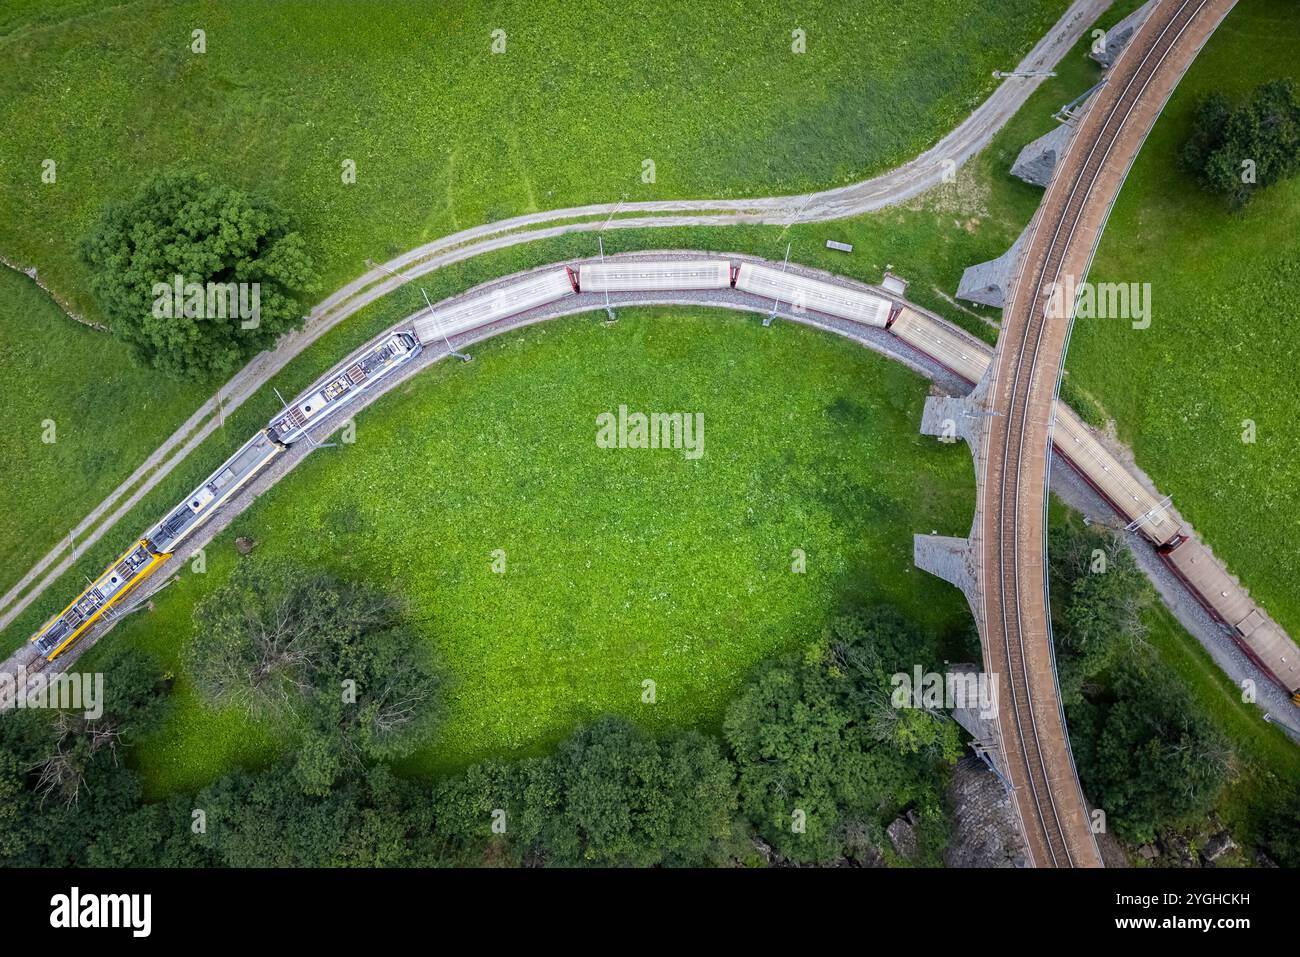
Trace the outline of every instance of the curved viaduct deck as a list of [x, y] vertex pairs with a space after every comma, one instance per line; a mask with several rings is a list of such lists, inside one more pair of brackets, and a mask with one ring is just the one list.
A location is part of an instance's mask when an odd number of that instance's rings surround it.
[[1054, 303], [1052, 292], [1069, 279], [1081, 285], [1111, 207], [1136, 154], [1180, 77], [1236, 0], [1159, 0], [1121, 55], [1079, 125], [1030, 228], [1018, 276], [1009, 299], [985, 399], [977, 521], [980, 601], [976, 609], [983, 640], [986, 670], [998, 675], [1001, 752], [1034, 866], [1101, 866], [1101, 862], [1073, 763], [1057, 686], [1046, 587], [1045, 520], [1052, 411], [1075, 303]]

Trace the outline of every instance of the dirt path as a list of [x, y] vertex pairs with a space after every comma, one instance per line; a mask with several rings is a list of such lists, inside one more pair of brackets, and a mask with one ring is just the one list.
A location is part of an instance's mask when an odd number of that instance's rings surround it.
[[[467, 229], [414, 249], [372, 269], [325, 299], [312, 310], [303, 328], [282, 338], [273, 350], [259, 354], [205, 403], [72, 531], [73, 549], [61, 540], [0, 598], [0, 631], [15, 619], [219, 426], [217, 408], [230, 414], [319, 337], [362, 308], [413, 279], [444, 266], [499, 249], [571, 233], [598, 231], [604, 228], [666, 228], [697, 225], [776, 224], [834, 219], [862, 214], [907, 201], [940, 182], [988, 144], [1042, 82], [1041, 78], [1008, 78], [958, 127], [914, 160], [858, 184], [811, 194], [736, 200], [690, 200], [583, 206], [540, 212]], [[1017, 67], [1026, 71], [1051, 70], [1094, 22], [1111, 4], [1112, 0], [1077, 0]], [[561, 220], [581, 220], [535, 229], [540, 224]]]

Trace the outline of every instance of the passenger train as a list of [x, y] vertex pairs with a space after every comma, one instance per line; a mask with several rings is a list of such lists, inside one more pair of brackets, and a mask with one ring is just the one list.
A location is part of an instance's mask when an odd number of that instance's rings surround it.
[[[176, 550], [177, 545], [310, 429], [336, 417], [366, 391], [430, 347], [450, 346], [450, 337], [487, 327], [578, 293], [627, 293], [733, 289], [798, 313], [818, 314], [884, 329], [970, 383], [979, 382], [992, 360], [992, 349], [974, 337], [867, 289], [809, 276], [801, 270], [727, 259], [627, 259], [544, 268], [514, 279], [491, 283], [429, 309], [407, 328], [388, 332], [347, 358], [294, 400], [75, 600], [32, 637], [42, 654], [52, 660], [123, 600]], [[1300, 703], [1300, 651], [1199, 542], [1189, 536], [1163, 505], [1102, 446], [1072, 411], [1057, 401], [1053, 437], [1056, 450], [1127, 521], [1155, 545], [1160, 555], [1215, 618], [1224, 624], [1247, 654]]]

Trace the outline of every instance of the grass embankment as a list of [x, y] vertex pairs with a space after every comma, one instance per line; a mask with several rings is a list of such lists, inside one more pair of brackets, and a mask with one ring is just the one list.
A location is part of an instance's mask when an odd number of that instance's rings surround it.
[[4, 493], [0, 514], [0, 593], [4, 592], [152, 452], [204, 397], [200, 387], [160, 380], [130, 360], [127, 349], [93, 329], [69, 319], [29, 277], [0, 266], [0, 380], [5, 383], [4, 401], [0, 403], [0, 436], [4, 436], [0, 464], [0, 489]]
[[[202, 707], [184, 676], [180, 653], [191, 633], [192, 607], [241, 561], [291, 558], [394, 587], [409, 598], [421, 628], [454, 681], [443, 729], [409, 764], [413, 772], [442, 772], [488, 756], [542, 751], [580, 723], [605, 713], [627, 714], [653, 730], [715, 726], [754, 663], [805, 639], [848, 603], [889, 602], [941, 639], [964, 634], [967, 612], [958, 592], [911, 567], [913, 531], [961, 532], [969, 525], [972, 497], [968, 454], [915, 434], [926, 385], [896, 364], [845, 341], [787, 324], [765, 329], [750, 318], [704, 310], [624, 310], [609, 328], [587, 315], [528, 329], [479, 346], [474, 363], [437, 365], [357, 418], [357, 444], [315, 454], [289, 479], [267, 494], [208, 549], [206, 574], [188, 573], [157, 597], [156, 610], [125, 621], [112, 642], [138, 642], [178, 671], [178, 704], [158, 734], [135, 755], [154, 793], [201, 784], [236, 763], [266, 760], [284, 744], [275, 730]], [[697, 411], [705, 417], [704, 455], [695, 461], [674, 450], [603, 449], [596, 446], [596, 415], [621, 405], [637, 411]], [[239, 559], [232, 546], [238, 534], [258, 540], [252, 558]], [[807, 553], [807, 573], [791, 572], [794, 548]], [[646, 679], [655, 681], [656, 704], [641, 702]], [[496, 549], [504, 550], [506, 573], [491, 570]]]
[[[1254, 595], [1294, 635], [1300, 635], [1300, 551], [1295, 546], [1296, 511], [1300, 503], [1300, 435], [1295, 428], [1300, 341], [1293, 327], [1300, 305], [1300, 179], [1260, 191], [1243, 214], [1233, 214], [1181, 172], [1176, 159], [1200, 96], [1215, 89], [1242, 95], [1261, 82], [1287, 75], [1300, 81], [1300, 9], [1285, 0], [1258, 0], [1237, 6], [1198, 57], [1167, 106], [1131, 172], [1111, 217], [1091, 274], [1097, 282], [1151, 282], [1151, 327], [1137, 330], [1123, 320], [1080, 320], [1075, 326], [1068, 362], [1072, 377], [1104, 406], [1140, 463]], [[1242, 441], [1253, 422], [1255, 442]]]

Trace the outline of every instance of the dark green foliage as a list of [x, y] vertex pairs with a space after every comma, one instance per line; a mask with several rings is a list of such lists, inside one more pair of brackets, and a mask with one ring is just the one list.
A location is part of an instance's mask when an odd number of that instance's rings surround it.
[[1124, 542], [1116, 536], [1102, 533], [1081, 532], [1071, 526], [1053, 528], [1049, 548], [1054, 578], [1054, 636], [1061, 653], [1058, 663], [1058, 680], [1064, 702], [1068, 705], [1080, 702], [1087, 683], [1102, 674], [1120, 654], [1141, 650], [1147, 630], [1141, 616], [1154, 597]]
[[279, 764], [256, 775], [237, 771], [199, 794], [197, 804], [207, 812], [208, 824], [205, 845], [228, 867], [322, 867], [333, 863], [346, 834], [349, 817], [354, 813], [357, 796], [353, 785], [345, 785], [318, 795], [306, 795], [291, 768]]
[[1229, 743], [1166, 667], [1128, 659], [1116, 669], [1109, 698], [1095, 702], [1089, 724], [1095, 729], [1090, 748], [1076, 747], [1076, 759], [1093, 802], [1105, 811], [1111, 825], [1123, 837], [1134, 842], [1151, 841], [1158, 827], [1207, 812], [1228, 775], [1232, 752]]
[[898, 735], [896, 721], [915, 718], [890, 705], [890, 673], [910, 673], [916, 663], [932, 671], [925, 646], [915, 629], [891, 612], [846, 616], [836, 621], [827, 640], [811, 647], [801, 656], [790, 656], [768, 663], [728, 710], [723, 732], [738, 765], [740, 808], [765, 840], [789, 860], [813, 862], [854, 855], [869, 845], [882, 846], [884, 826], [904, 807], [917, 803], [924, 817], [938, 818], [939, 790], [935, 756], [952, 757], [956, 750], [956, 726], [948, 719], [927, 715], [928, 733]]
[[1300, 867], [1300, 791], [1293, 791], [1288, 797], [1274, 806], [1267, 817], [1262, 837], [1264, 845], [1277, 863], [1284, 867], [1293, 868]]
[[[1278, 182], [1294, 174], [1300, 166], [1300, 104], [1292, 79], [1279, 79], [1259, 85], [1244, 103], [1234, 106], [1222, 92], [1213, 92], [1203, 99], [1194, 118], [1192, 133], [1181, 153], [1182, 164], [1208, 191], [1224, 196], [1234, 209], [1242, 209], [1259, 189]], [[1247, 167], [1253, 163], [1253, 174]]]
[[[865, 857], [888, 845], [883, 826], [908, 807], [918, 814], [919, 863], [936, 863], [947, 836], [940, 805], [942, 759], [956, 751], [956, 725], [937, 713], [918, 712], [901, 734], [897, 718], [888, 720], [890, 675], [918, 663], [928, 667], [932, 650], [920, 632], [892, 612], [845, 615], [804, 654], [768, 664], [733, 705], [727, 719], [728, 754], [720, 740], [694, 731], [660, 740], [623, 718], [608, 716], [573, 732], [550, 757], [483, 763], [429, 786], [395, 778], [386, 762], [405, 753], [401, 738], [377, 732], [370, 707], [379, 704], [365, 688], [385, 683], [397, 690], [378, 698], [401, 701], [411, 689], [391, 672], [421, 669], [401, 651], [403, 633], [391, 599], [294, 569], [249, 563], [196, 615], [203, 627], [192, 668], [206, 689], [233, 695], [257, 665], [271, 690], [224, 698], [289, 710], [303, 728], [295, 753], [263, 770], [233, 772], [197, 794], [145, 805], [136, 773], [101, 749], [77, 765], [78, 800], [42, 800], [34, 770], [69, 730], [46, 713], [23, 712], [0, 717], [0, 862], [100, 866], [704, 866], [756, 861], [751, 826], [787, 860], [812, 862]], [[125, 655], [103, 721], [128, 734], [154, 723], [167, 686], [145, 659]], [[335, 688], [345, 675], [358, 675], [358, 705], [337, 707]], [[807, 812], [807, 833], [788, 833], [789, 804]]]
[[432, 728], [440, 679], [404, 621], [402, 605], [389, 595], [291, 566], [245, 562], [229, 581], [195, 608], [196, 637], [186, 652], [189, 669], [202, 693], [214, 703], [240, 706], [257, 715], [275, 714], [295, 720], [301, 735], [295, 770], [302, 787], [310, 793], [324, 795], [347, 766], [367, 760], [404, 758]]
[[[92, 718], [81, 712], [16, 711], [0, 716], [0, 794], [4, 795], [0, 819], [0, 863], [19, 865], [82, 866], [99, 861], [144, 864], [154, 859], [186, 862], [186, 851], [173, 847], [164, 852], [162, 834], [153, 823], [141, 820], [146, 811], [141, 804], [141, 789], [137, 776], [124, 765], [124, 752], [135, 736], [154, 724], [165, 702], [166, 682], [147, 658], [133, 651], [110, 655], [111, 669], [105, 676], [103, 714]], [[108, 851], [97, 857], [96, 845], [102, 838], [109, 845], [133, 847], [124, 853]]]
[[[203, 174], [174, 171], [152, 175], [129, 201], [110, 204], [81, 244], [81, 258], [93, 270], [92, 289], [115, 335], [129, 344], [140, 360], [177, 378], [200, 378], [232, 372], [251, 356], [272, 344], [284, 331], [299, 326], [303, 308], [297, 297], [315, 285], [312, 263], [301, 235], [290, 228], [288, 215], [270, 202], [228, 186], [213, 183]], [[249, 284], [243, 301], [252, 305], [251, 284], [258, 284], [259, 313], [252, 329], [226, 306], [221, 313], [205, 298], [208, 284]], [[178, 314], [169, 295], [160, 296], [160, 285], [172, 287], [177, 277], [205, 288], [202, 303], [186, 303]]]
[[[609, 717], [574, 733], [551, 758], [518, 762], [488, 762], [440, 783], [435, 791], [437, 830], [451, 859], [465, 863], [502, 862], [564, 866], [598, 865], [609, 866], [697, 865], [720, 862], [734, 833], [735, 792], [734, 771], [715, 741], [693, 732], [667, 742], [658, 742], [624, 719]], [[505, 833], [493, 832], [494, 814], [499, 825]]]
[[1228, 775], [1232, 755], [1229, 743], [1179, 678], [1145, 643], [1146, 627], [1141, 615], [1152, 600], [1152, 589], [1137, 569], [1130, 553], [1115, 533], [1067, 524], [1053, 529], [1051, 544], [1054, 631], [1058, 652], [1058, 674], [1069, 723], [1071, 743], [1086, 795], [1106, 813], [1109, 826], [1128, 841], [1150, 841], [1158, 829], [1209, 809]]

